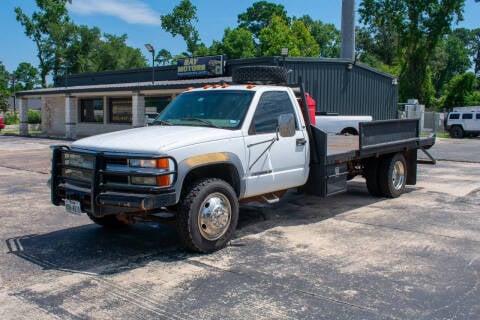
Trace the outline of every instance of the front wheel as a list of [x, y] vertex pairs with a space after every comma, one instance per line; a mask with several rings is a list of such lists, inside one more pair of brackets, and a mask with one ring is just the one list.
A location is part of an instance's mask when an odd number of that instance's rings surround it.
[[179, 209], [177, 213], [177, 228], [180, 239], [187, 248], [193, 251], [203, 253], [213, 252], [226, 246], [231, 239], [235, 230], [238, 220], [238, 216], [239, 206], [236, 194], [232, 187], [226, 182], [220, 179], [211, 178], [197, 181], [187, 190], [180, 202]]
[[458, 126], [455, 126], [450, 130], [450, 134], [452, 138], [463, 138], [464, 134], [464, 132], [462, 128]]

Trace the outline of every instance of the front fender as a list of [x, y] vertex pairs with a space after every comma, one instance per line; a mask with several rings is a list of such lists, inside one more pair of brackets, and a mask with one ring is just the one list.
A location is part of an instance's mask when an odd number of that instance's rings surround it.
[[244, 176], [244, 169], [241, 161], [236, 154], [228, 152], [216, 152], [212, 153], [202, 154], [189, 157], [178, 163], [178, 175], [175, 187], [177, 198], [177, 202], [179, 202], [185, 179], [192, 171], [207, 167], [213, 167], [227, 164], [233, 166], [237, 172], [239, 183], [239, 189], [238, 191], [240, 199], [244, 195], [246, 186]]

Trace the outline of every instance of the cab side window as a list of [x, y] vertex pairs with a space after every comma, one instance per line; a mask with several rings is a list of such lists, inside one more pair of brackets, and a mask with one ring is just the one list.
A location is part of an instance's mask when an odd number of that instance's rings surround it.
[[[257, 106], [252, 123], [249, 129], [249, 133], [250, 135], [266, 133], [272, 133], [276, 132], [278, 124], [278, 117], [282, 114], [295, 114], [291, 100], [287, 92], [283, 91], [271, 91], [267, 92], [264, 92], [261, 97]], [[296, 121], [296, 129], [298, 129], [298, 124]]]
[[449, 119], [460, 119], [460, 114], [456, 113], [453, 113], [449, 115]]
[[473, 114], [471, 113], [466, 113], [462, 114], [462, 119], [473, 119]]

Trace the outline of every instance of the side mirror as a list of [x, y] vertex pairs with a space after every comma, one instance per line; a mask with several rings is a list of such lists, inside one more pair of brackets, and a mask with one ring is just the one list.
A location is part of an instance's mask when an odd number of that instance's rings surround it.
[[283, 114], [279, 115], [278, 120], [278, 131], [281, 137], [291, 137], [295, 135], [295, 119], [293, 113], [288, 113], [290, 114]]

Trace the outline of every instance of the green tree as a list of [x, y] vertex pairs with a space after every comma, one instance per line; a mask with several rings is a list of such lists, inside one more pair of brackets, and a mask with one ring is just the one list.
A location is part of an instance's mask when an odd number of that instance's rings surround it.
[[67, 47], [62, 53], [63, 62], [59, 60], [62, 64], [58, 74], [64, 75], [68, 68], [68, 73], [96, 72], [98, 71], [139, 68], [147, 67], [147, 61], [139, 49], [132, 48], [126, 44], [127, 35], [118, 36], [110, 34], [105, 34], [102, 36], [100, 29], [96, 27], [90, 28], [86, 26], [74, 26], [70, 35], [70, 40]]
[[271, 24], [261, 30], [259, 36], [261, 52], [263, 56], [276, 56], [280, 54], [281, 48], [285, 47], [289, 49], [289, 56], [318, 57], [320, 49], [317, 43], [305, 25], [301, 20], [295, 20], [290, 28], [282, 17], [273, 16]]
[[274, 56], [279, 55], [280, 51], [282, 47], [289, 47], [289, 55], [294, 56], [300, 54], [296, 51], [294, 51], [295, 45], [295, 40], [292, 35], [288, 26], [284, 20], [280, 17], [274, 16], [271, 21], [270, 25], [260, 30], [259, 36], [261, 53], [264, 56]]
[[8, 110], [8, 99], [11, 95], [11, 93], [8, 89], [8, 87], [10, 79], [10, 75], [1, 61], [0, 62], [0, 110], [4, 112]]
[[[401, 57], [401, 67], [399, 93], [402, 100], [413, 97], [418, 98], [428, 106], [432, 103], [433, 95], [430, 76], [429, 64], [435, 54], [437, 45], [441, 39], [451, 31], [451, 27], [454, 22], [463, 19], [464, 0], [419, 0], [415, 1], [409, 0], [364, 0], [360, 5], [360, 19], [368, 28], [385, 39], [379, 42], [386, 44], [395, 42], [389, 39], [388, 29], [393, 28], [393, 34], [398, 35], [398, 52], [397, 57]], [[381, 59], [388, 63], [388, 54]], [[390, 52], [389, 49], [383, 52]]]
[[479, 78], [480, 76], [480, 28], [479, 28], [472, 30], [473, 35], [470, 46], [473, 58], [474, 68], [475, 73]]
[[35, 0], [39, 11], [35, 11], [30, 17], [19, 7], [15, 7], [16, 18], [25, 29], [25, 34], [34, 41], [37, 48], [37, 56], [39, 60], [40, 75], [43, 87], [47, 87], [47, 75], [53, 71], [55, 77], [59, 67], [59, 58], [67, 46], [69, 39], [72, 24], [68, 15], [68, 11], [66, 7], [66, 3], [71, 3], [71, 0]]
[[161, 49], [157, 54], [155, 61], [160, 65], [164, 66], [172, 64], [172, 60], [173, 58], [171, 53], [166, 49]]
[[480, 92], [476, 91], [470, 94], [465, 97], [465, 106], [479, 106], [480, 104]]
[[175, 36], [179, 35], [186, 41], [188, 55], [194, 56], [196, 52], [200, 42], [199, 34], [194, 25], [195, 22], [198, 22], [197, 13], [197, 8], [188, 0], [183, 0], [174, 8], [172, 13], [161, 16], [161, 25], [163, 29]]
[[474, 72], [480, 79], [480, 28], [470, 30], [465, 28], [454, 29], [453, 34], [461, 40], [464, 46], [468, 49], [469, 55], [473, 63]]
[[318, 57], [320, 52], [320, 47], [316, 40], [312, 35], [307, 27], [303, 21], [299, 20], [294, 20], [291, 26], [290, 30], [295, 42], [296, 46], [298, 50], [298, 56], [305, 57]]
[[[248, 58], [255, 57], [256, 53], [255, 42], [254, 44], [253, 35], [249, 30], [241, 28], [231, 29], [227, 27], [224, 31], [224, 35], [221, 43], [217, 44], [223, 54], [226, 54], [229, 59], [233, 59]], [[218, 52], [219, 48], [214, 51]]]
[[[72, 33], [72, 38], [70, 43], [64, 54], [64, 64], [68, 65], [68, 69], [69, 73], [79, 73], [96, 71], [100, 69], [96, 60], [98, 52], [103, 41], [101, 37], [101, 30], [97, 27], [90, 28], [86, 26], [75, 26], [75, 27]], [[65, 67], [64, 71], [66, 71]]]
[[290, 19], [287, 15], [287, 13], [283, 5], [271, 3], [266, 1], [259, 1], [254, 3], [244, 12], [238, 15], [238, 27], [249, 30], [253, 34], [255, 38], [259, 38], [260, 32], [269, 25], [273, 17], [276, 16], [283, 20], [288, 26], [290, 22]]
[[472, 100], [476, 97], [475, 90], [478, 81], [475, 74], [470, 72], [464, 74], [453, 77], [450, 81], [447, 87], [446, 91], [446, 95], [444, 103], [444, 108], [449, 109], [456, 107], [464, 106], [468, 105], [467, 102], [473, 102], [467, 100]]
[[[359, 8], [360, 22], [366, 25], [359, 30], [363, 37], [361, 38], [360, 45], [365, 47], [367, 53], [373, 55], [382, 63], [386, 65], [391, 65], [395, 63], [399, 53], [400, 47], [400, 35], [398, 28], [402, 21], [406, 9], [404, 1], [392, 0], [385, 0], [381, 1], [373, 0], [363, 0]], [[361, 42], [367, 40], [369, 42]], [[368, 34], [368, 40], [366, 36]]]
[[95, 64], [93, 71], [117, 70], [148, 67], [147, 60], [142, 54], [140, 50], [130, 47], [126, 44], [127, 37], [126, 33], [120, 36], [116, 36], [111, 34], [104, 34], [105, 40], [100, 43], [98, 50], [94, 58]]
[[436, 50], [436, 53], [430, 64], [431, 66], [433, 75], [432, 80], [434, 86], [437, 94], [441, 93], [442, 88], [456, 75], [464, 74], [472, 64], [469, 58], [469, 53], [462, 40], [453, 34], [451, 34], [441, 40]]
[[339, 57], [340, 50], [341, 36], [340, 30], [339, 30], [332, 24], [325, 24], [319, 20], [313, 20], [309, 15], [305, 15], [298, 19], [304, 23], [309, 30], [309, 31], [316, 41], [320, 48], [320, 56], [323, 57], [334, 58]]
[[42, 83], [39, 77], [39, 73], [37, 69], [28, 62], [21, 62], [13, 73], [15, 80], [15, 91], [26, 90], [30, 90], [36, 87]]

